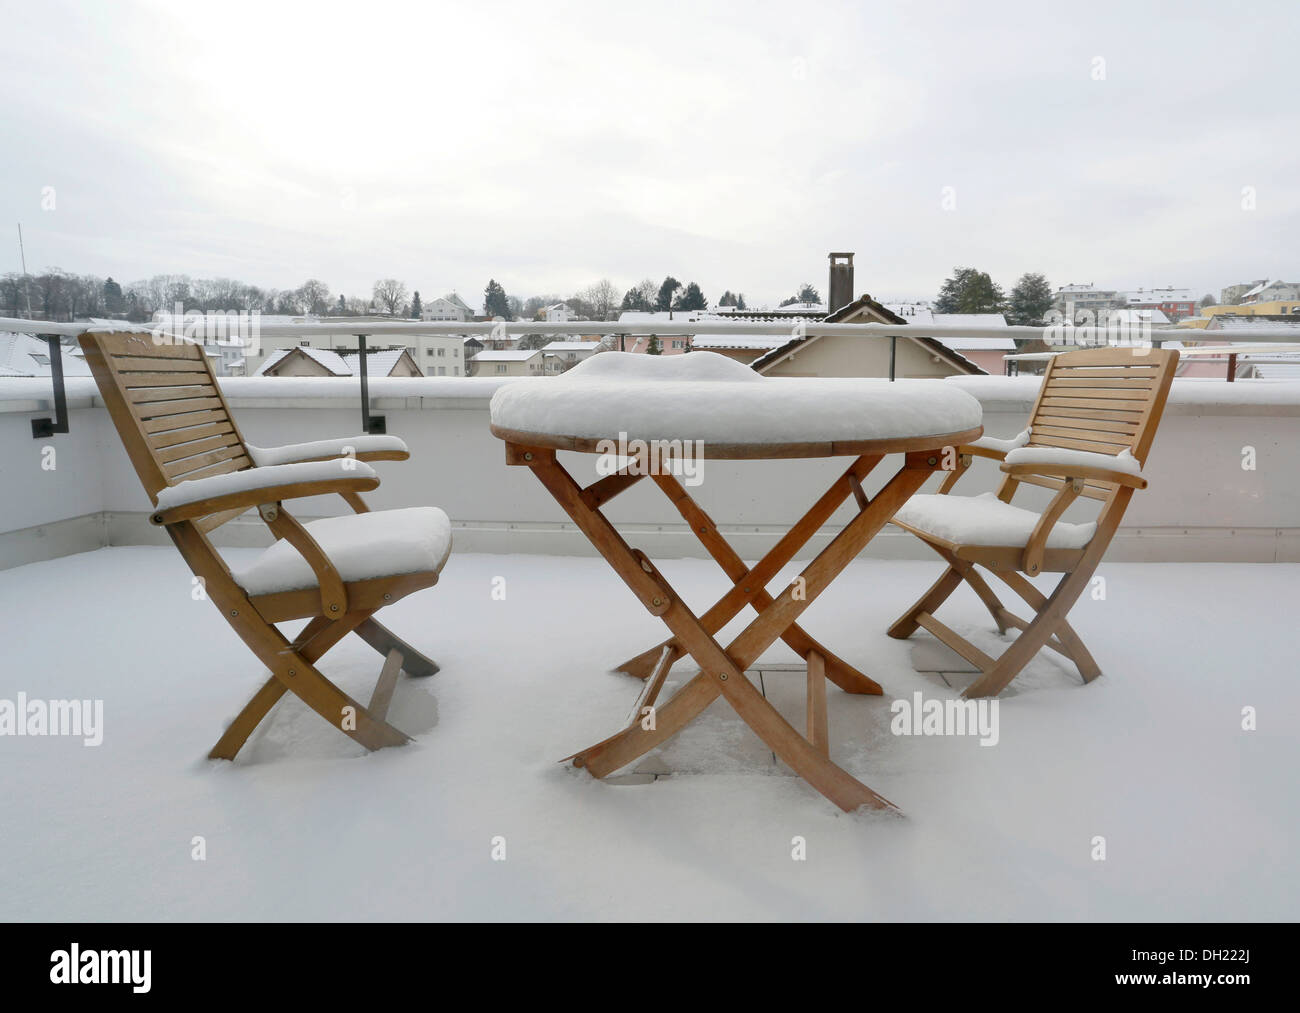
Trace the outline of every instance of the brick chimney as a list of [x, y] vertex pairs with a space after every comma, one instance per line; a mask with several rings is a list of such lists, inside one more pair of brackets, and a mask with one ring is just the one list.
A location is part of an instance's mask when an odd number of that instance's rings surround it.
[[827, 301], [827, 310], [831, 314], [854, 300], [854, 283], [853, 252], [830, 252], [829, 283]]

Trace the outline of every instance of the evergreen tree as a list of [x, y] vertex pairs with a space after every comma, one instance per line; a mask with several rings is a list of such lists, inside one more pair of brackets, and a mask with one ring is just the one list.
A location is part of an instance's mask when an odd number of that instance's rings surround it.
[[708, 303], [697, 283], [692, 281], [682, 290], [682, 294], [675, 300], [673, 308], [683, 310], [702, 310], [707, 309]]
[[727, 289], [719, 299], [717, 305], [720, 307], [737, 307], [737, 296]]
[[934, 307], [934, 312], [943, 314], [956, 313], [988, 313], [1001, 312], [1005, 309], [1006, 299], [1002, 290], [987, 273], [971, 268], [954, 268], [954, 275], [944, 281]]
[[659, 290], [655, 307], [659, 311], [667, 311], [673, 308], [673, 300], [675, 292], [681, 287], [681, 283], [671, 276], [666, 277]]
[[648, 312], [654, 310], [654, 304], [647, 299], [639, 286], [628, 290], [624, 296], [620, 305], [620, 311]]
[[1011, 291], [1008, 305], [1007, 314], [1010, 324], [1020, 326], [1040, 326], [1053, 304], [1053, 295], [1049, 282], [1042, 273], [1024, 273]]
[[484, 305], [485, 315], [490, 318], [499, 316], [506, 319], [510, 319], [510, 307], [508, 297], [503, 287], [492, 278], [484, 290], [485, 298]]
[[736, 309], [740, 311], [744, 311], [748, 309], [742, 292], [737, 295]]
[[821, 297], [816, 288], [812, 285], [808, 283], [804, 283], [799, 290], [797, 298], [798, 302], [803, 303], [817, 304], [821, 302]]
[[421, 317], [422, 313], [422, 305], [419, 291], [415, 290], [411, 306], [411, 316], [415, 318]]
[[340, 292], [336, 306], [336, 314], [341, 316], [347, 314], [346, 301], [345, 296]]
[[106, 310], [110, 313], [120, 313], [124, 306], [123, 294], [120, 285], [110, 276], [104, 282], [102, 291]]
[[656, 335], [651, 335], [645, 354], [658, 355], [662, 354], [662, 348], [659, 339]]

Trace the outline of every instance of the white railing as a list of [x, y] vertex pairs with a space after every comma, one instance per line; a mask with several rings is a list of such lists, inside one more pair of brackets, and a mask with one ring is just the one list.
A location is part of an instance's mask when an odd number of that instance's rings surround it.
[[[641, 322], [599, 321], [544, 322], [532, 321], [419, 321], [336, 318], [298, 323], [262, 323], [250, 316], [259, 337], [304, 337], [344, 334], [375, 336], [428, 335], [506, 335], [597, 333], [604, 335], [669, 336], [718, 335], [892, 337], [923, 336], [937, 338], [1009, 338], [1019, 340], [1045, 340], [1057, 344], [1106, 343], [1107, 326], [993, 326], [868, 323], [830, 323], [818, 321], [700, 320]], [[1237, 341], [1291, 343], [1298, 339], [1294, 328], [1231, 328], [1209, 331], [1172, 326], [1148, 327], [1134, 325], [1119, 330], [1136, 344], [1147, 338], [1157, 343], [1170, 340], [1191, 341]], [[0, 317], [0, 330], [37, 335], [53, 334], [72, 336], [106, 328], [101, 324], [83, 321], [70, 323]], [[111, 328], [157, 334], [170, 332], [149, 325], [112, 321]]]

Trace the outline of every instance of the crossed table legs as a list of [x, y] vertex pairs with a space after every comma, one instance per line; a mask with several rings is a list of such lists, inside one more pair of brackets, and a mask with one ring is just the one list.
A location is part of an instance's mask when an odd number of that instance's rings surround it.
[[[870, 501], [862, 491], [861, 481], [884, 457], [880, 454], [862, 454], [754, 568], [748, 568], [672, 475], [652, 475], [732, 582], [732, 588], [701, 617], [689, 609], [642, 551], [631, 548], [600, 510], [600, 505], [642, 476], [622, 472], [583, 489], [559, 462], [554, 449], [507, 442], [507, 463], [530, 467], [571, 519], [652, 614], [661, 617], [673, 637], [618, 667], [647, 680], [628, 727], [570, 758], [598, 778], [614, 772], [670, 738], [721, 695], [756, 734], [801, 777], [846, 812], [861, 807], [894, 808], [892, 804], [831, 761], [826, 737], [825, 678], [851, 693], [881, 694], [881, 687], [820, 645], [796, 624], [799, 617], [861, 551], [907, 499], [940, 467], [937, 449], [907, 453], [899, 470]], [[808, 715], [806, 736], [792, 727], [743, 674], [779, 638], [808, 661]], [[860, 510], [787, 588], [772, 597], [765, 586], [852, 493]], [[672, 663], [689, 654], [700, 671], [660, 707], [654, 704]], [[713, 637], [748, 604], [759, 614], [725, 649]]]

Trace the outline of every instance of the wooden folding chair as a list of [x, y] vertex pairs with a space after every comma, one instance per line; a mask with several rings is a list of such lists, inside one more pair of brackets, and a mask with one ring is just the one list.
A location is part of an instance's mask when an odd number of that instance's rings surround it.
[[[967, 698], [997, 695], [1045, 645], [1073, 661], [1087, 683], [1101, 671], [1065, 617], [1090, 581], [1120, 523], [1134, 491], [1148, 485], [1140, 473], [1160, 421], [1178, 361], [1178, 351], [1111, 347], [1068, 352], [1055, 357], [1049, 365], [1027, 429], [1016, 441], [983, 440], [959, 448], [956, 468], [946, 477], [937, 494], [913, 496], [892, 521], [925, 541], [949, 566], [940, 578], [889, 630], [889, 636], [905, 640], [921, 626], [983, 673], [964, 691]], [[936, 618], [935, 610], [965, 581], [990, 612], [1001, 634], [1014, 627], [1021, 634], [996, 660]], [[1005, 476], [996, 492], [972, 498], [948, 494], [976, 456], [999, 460]], [[1029, 622], [1006, 609], [976, 567], [985, 568], [1027, 603], [1036, 615]], [[1021, 483], [1053, 489], [1057, 494], [1041, 514], [1010, 504]], [[1065, 524], [1059, 519], [1079, 496], [1102, 502], [1095, 524]], [[1051, 595], [1044, 595], [1027, 579], [1044, 571], [1064, 574]]]
[[[356, 742], [372, 750], [409, 741], [385, 719], [399, 670], [414, 676], [435, 674], [437, 665], [372, 618], [382, 608], [415, 591], [434, 585], [450, 551], [450, 525], [444, 512], [432, 507], [370, 512], [360, 494], [380, 485], [368, 461], [407, 459], [405, 443], [393, 436], [362, 436], [268, 449], [246, 444], [200, 345], [135, 333], [91, 333], [80, 339], [104, 402], [138, 476], [155, 507], [151, 521], [165, 528], [209, 598], [272, 675], [210, 750], [210, 758], [233, 759], [255, 727], [287, 690]], [[350, 633], [355, 633], [386, 658], [368, 706], [362, 706], [328, 680], [317, 667], [318, 659]], [[207, 537], [212, 529], [254, 508], [277, 540], [251, 565], [233, 573]], [[281, 505], [284, 499], [338, 493], [355, 512], [302, 524]], [[305, 618], [310, 620], [291, 642], [275, 624]]]

